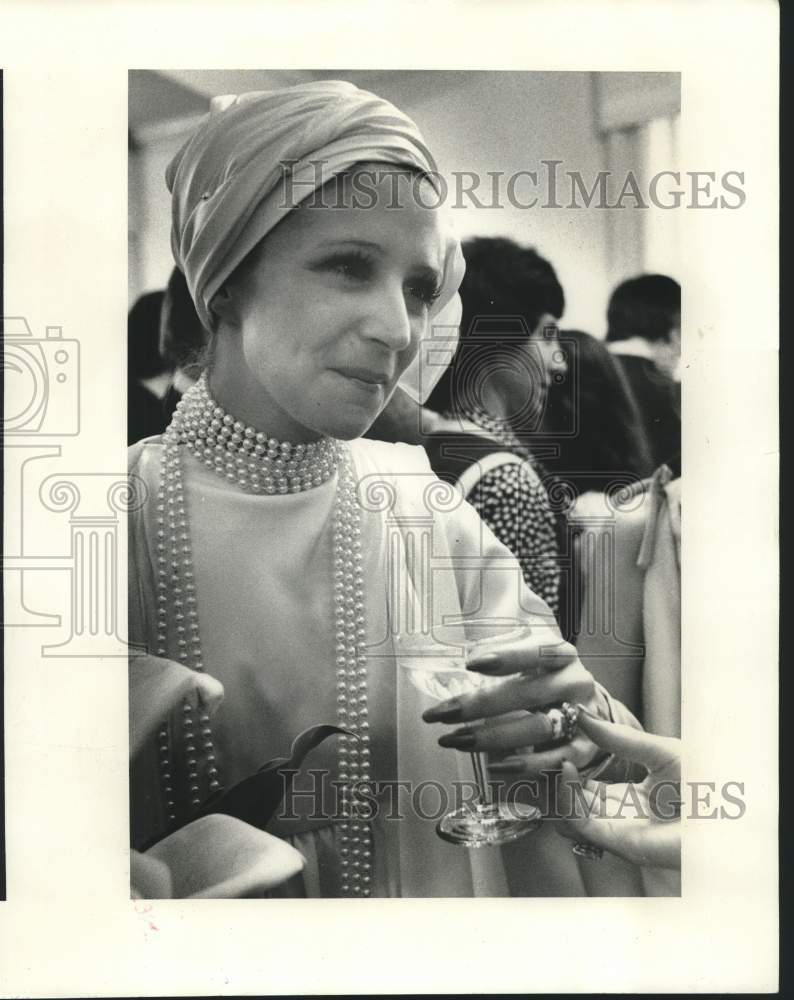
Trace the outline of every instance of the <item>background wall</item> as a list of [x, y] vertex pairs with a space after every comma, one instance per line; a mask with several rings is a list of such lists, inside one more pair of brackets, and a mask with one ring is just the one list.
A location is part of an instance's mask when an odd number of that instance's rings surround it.
[[[417, 121], [445, 176], [454, 171], [488, 172], [498, 170], [508, 176], [519, 171], [538, 171], [539, 181], [547, 174], [541, 160], [561, 160], [559, 171], [580, 171], [589, 190], [599, 172], [612, 166], [635, 171], [640, 179], [656, 169], [676, 170], [680, 76], [670, 73], [594, 73], [332, 71], [235, 71], [137, 71], [130, 74], [129, 294], [131, 303], [143, 292], [163, 287], [172, 265], [169, 241], [170, 201], [164, 182], [165, 167], [205, 110], [210, 96], [286, 85], [308, 79], [344, 78], [393, 102]], [[516, 187], [521, 200], [539, 196], [538, 206], [525, 210], [509, 204], [502, 191], [500, 208], [475, 207], [467, 197], [465, 206], [451, 209], [461, 235], [505, 235], [535, 247], [554, 264], [568, 298], [563, 324], [603, 336], [607, 297], [617, 281], [650, 267], [681, 277], [674, 213], [628, 208], [543, 208], [545, 189], [526, 180]], [[562, 206], [570, 201], [567, 181], [557, 197]], [[484, 181], [480, 188], [483, 202], [491, 199]]]

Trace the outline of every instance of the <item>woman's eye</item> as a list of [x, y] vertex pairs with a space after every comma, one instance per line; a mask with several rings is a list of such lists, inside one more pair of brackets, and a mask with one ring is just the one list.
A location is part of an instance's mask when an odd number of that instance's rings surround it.
[[[378, 264], [365, 255], [357, 253], [345, 253], [324, 259], [313, 266], [314, 270], [331, 274], [355, 285], [361, 285], [378, 280]], [[419, 277], [405, 282], [403, 291], [415, 310], [430, 308], [440, 295], [440, 288], [432, 277]]]
[[439, 298], [441, 290], [433, 281], [418, 281], [410, 282], [406, 287], [408, 294], [429, 308]]
[[371, 276], [373, 269], [371, 261], [365, 257], [353, 254], [331, 258], [320, 266], [330, 272], [338, 275], [346, 280], [355, 281], [365, 281]]

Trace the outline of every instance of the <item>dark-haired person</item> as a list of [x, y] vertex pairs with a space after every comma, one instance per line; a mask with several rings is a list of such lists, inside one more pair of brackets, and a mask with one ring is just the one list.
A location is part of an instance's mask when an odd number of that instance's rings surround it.
[[581, 330], [566, 330], [561, 332], [570, 376], [561, 382], [551, 381], [543, 414], [542, 427], [544, 443], [554, 443], [556, 455], [544, 457], [544, 465], [552, 472], [573, 485], [577, 493], [606, 490], [620, 482], [641, 479], [652, 474], [654, 463], [639, 408], [622, 367], [602, 342]]
[[172, 381], [163, 401], [166, 423], [170, 420], [180, 398], [200, 376], [210, 336], [202, 324], [190, 294], [185, 277], [178, 267], [174, 266], [165, 289], [161, 313], [160, 334], [160, 353], [173, 369]]
[[161, 290], [140, 295], [128, 313], [128, 444], [132, 444], [148, 436], [161, 433], [168, 422], [163, 418], [162, 401], [170, 381], [170, 371], [159, 350], [160, 315], [164, 294]]
[[428, 400], [427, 407], [447, 418], [423, 441], [433, 469], [440, 478], [460, 484], [468, 500], [494, 533], [518, 557], [526, 583], [560, 615], [560, 578], [559, 553], [561, 524], [551, 505], [539, 471], [533, 463], [526, 436], [538, 428], [546, 394], [554, 373], [565, 371], [556, 324], [564, 310], [564, 293], [551, 264], [536, 252], [509, 239], [479, 237], [462, 243], [467, 269], [459, 291], [463, 306], [458, 351]]
[[640, 410], [651, 447], [654, 465], [668, 464], [676, 475], [680, 474], [681, 427], [680, 402], [680, 387], [676, 377], [680, 356], [680, 286], [673, 278], [659, 274], [644, 274], [623, 282], [612, 292], [607, 311], [608, 326], [606, 340], [610, 351], [619, 361], [627, 377]]

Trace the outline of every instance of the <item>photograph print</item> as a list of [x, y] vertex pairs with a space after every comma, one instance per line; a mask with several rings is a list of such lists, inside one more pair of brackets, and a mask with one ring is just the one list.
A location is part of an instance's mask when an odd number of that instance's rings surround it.
[[682, 211], [707, 200], [727, 212], [744, 200], [743, 177], [731, 172], [706, 177], [680, 170], [681, 75], [673, 72], [332, 71], [129, 71], [128, 387], [129, 511], [130, 891], [137, 899], [680, 896], [681, 576], [681, 346]]

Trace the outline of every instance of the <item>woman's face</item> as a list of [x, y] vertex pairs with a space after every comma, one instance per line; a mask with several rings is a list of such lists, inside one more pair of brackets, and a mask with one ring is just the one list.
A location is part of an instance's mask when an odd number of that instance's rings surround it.
[[[210, 382], [217, 399], [239, 418], [274, 436], [300, 442], [323, 434], [346, 439], [362, 435], [385, 405], [417, 348], [442, 281], [445, 246], [436, 210], [423, 206], [434, 203], [425, 180], [417, 191], [414, 176], [387, 166], [362, 166], [322, 191], [323, 199], [310, 200], [290, 214], [272, 231], [229, 281], [216, 307], [221, 318]], [[366, 171], [366, 194], [354, 198], [353, 180]]]
[[554, 379], [567, 372], [567, 362], [559, 340], [559, 331], [556, 318], [548, 313], [544, 313], [528, 339], [515, 348], [509, 365], [505, 365], [499, 372], [493, 390], [500, 400], [497, 412], [501, 412], [506, 419], [525, 430], [535, 430], [542, 414], [549, 387]]
[[548, 389], [555, 376], [563, 374], [567, 371], [567, 363], [565, 354], [560, 345], [558, 321], [551, 313], [544, 313], [540, 318], [527, 346], [527, 351], [536, 359], [541, 375], [541, 379], [544, 389]]

